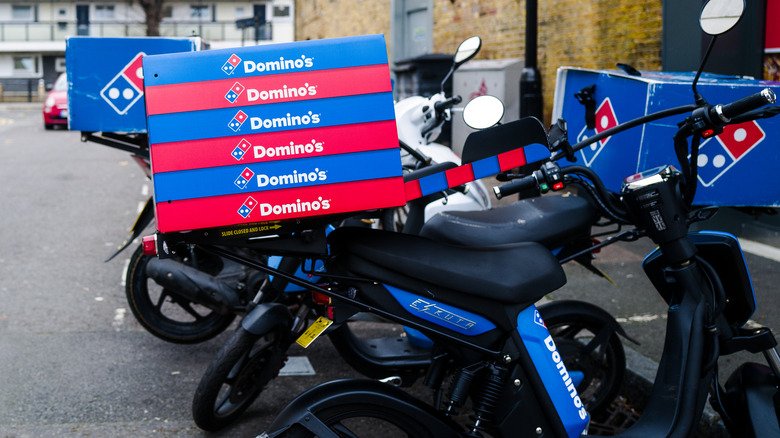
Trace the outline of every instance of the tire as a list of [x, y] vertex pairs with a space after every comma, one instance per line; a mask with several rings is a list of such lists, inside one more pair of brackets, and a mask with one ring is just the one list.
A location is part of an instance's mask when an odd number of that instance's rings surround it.
[[[382, 436], [390, 437], [435, 438], [425, 425], [409, 417], [402, 412], [387, 406], [362, 403], [330, 407], [313, 413], [317, 418], [328, 426], [337, 436], [353, 438], [363, 436], [367, 437]], [[315, 437], [313, 433], [296, 424], [282, 436], [292, 438], [304, 438]]]
[[50, 124], [44, 124], [44, 129], [47, 130], [52, 130], [54, 129], [54, 125]]
[[189, 344], [203, 342], [223, 332], [234, 320], [235, 314], [222, 314], [181, 297], [175, 291], [163, 288], [146, 275], [146, 265], [152, 257], [144, 255], [140, 245], [131, 256], [126, 275], [126, 295], [129, 306], [134, 316], [143, 327], [156, 337], [172, 343]]
[[261, 336], [252, 334], [239, 327], [220, 350], [202, 377], [194, 396], [192, 406], [193, 418], [198, 427], [207, 431], [215, 431], [226, 427], [240, 416], [257, 398], [268, 383], [277, 376], [286, 360], [289, 334], [279, 330], [270, 332]]
[[570, 313], [548, 317], [543, 315], [544, 321], [555, 342], [559, 352], [569, 372], [582, 372], [584, 376], [577, 388], [581, 399], [589, 412], [598, 414], [607, 409], [621, 389], [626, 367], [625, 354], [619, 335], [613, 330], [611, 334], [590, 352], [585, 351], [592, 342], [597, 342], [597, 335], [606, 329], [605, 322], [588, 316], [574, 313]]

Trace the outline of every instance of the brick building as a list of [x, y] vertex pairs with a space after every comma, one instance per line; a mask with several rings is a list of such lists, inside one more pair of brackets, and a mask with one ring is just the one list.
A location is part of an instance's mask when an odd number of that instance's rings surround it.
[[[390, 1], [368, 0], [297, 0], [295, 9], [296, 19], [296, 39], [303, 40], [371, 33], [384, 33], [387, 38], [391, 61], [426, 52], [451, 53], [460, 41], [472, 35], [480, 35], [484, 41], [478, 59], [524, 58], [525, 0], [396, 0]], [[539, 2], [538, 16], [539, 28], [539, 68], [542, 73], [546, 116], [551, 113], [556, 70], [561, 64], [592, 68], [613, 68], [616, 62], [628, 63], [640, 69], [661, 69], [662, 4], [661, 0], [547, 0]], [[393, 31], [401, 14], [407, 14], [412, 24], [409, 28]], [[420, 9], [428, 7], [433, 11], [426, 17], [414, 16]], [[399, 39], [399, 34], [404, 34], [407, 40]]]

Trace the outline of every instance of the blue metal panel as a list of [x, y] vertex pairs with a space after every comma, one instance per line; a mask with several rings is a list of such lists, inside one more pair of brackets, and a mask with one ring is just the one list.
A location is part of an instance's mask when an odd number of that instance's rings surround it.
[[517, 319], [517, 330], [543, 384], [569, 437], [579, 437], [587, 428], [590, 418], [580, 399], [576, 389], [575, 376], [569, 374], [548, 330], [535, 306], [531, 305], [519, 313]]
[[[136, 56], [142, 52], [148, 55], [178, 52], [190, 52], [198, 49], [192, 40], [186, 39], [154, 38], [109, 38], [71, 37], [66, 40], [66, 59], [69, 88], [68, 92], [70, 116], [70, 129], [85, 131], [128, 132], [134, 133], [146, 132], [146, 118], [143, 88], [129, 81], [123, 71]], [[110, 88], [116, 88], [116, 92], [109, 93]], [[135, 71], [126, 73], [132, 78]], [[108, 87], [111, 83], [116, 86]]]
[[[703, 141], [700, 148], [698, 187], [695, 203], [705, 205], [736, 206], [780, 206], [780, 188], [773, 180], [774, 175], [772, 163], [780, 162], [780, 148], [775, 147], [780, 136], [780, 118], [776, 117], [738, 125], [727, 126], [723, 134]], [[563, 72], [557, 93], [564, 93], [558, 99], [562, 101], [561, 114], [568, 122], [571, 144], [577, 143], [595, 132], [585, 128], [584, 108], [573, 95], [586, 86], [596, 84], [595, 95], [596, 104], [602, 111], [597, 113], [597, 132], [602, 121], [607, 128], [640, 116], [676, 106], [693, 104], [691, 87], [693, 73], [671, 73], [643, 72], [641, 77], [630, 77], [616, 72], [569, 69]], [[672, 137], [685, 115], [679, 115], [636, 127], [612, 137], [605, 143], [598, 143], [577, 153], [578, 164], [583, 164], [595, 169], [610, 190], [618, 191], [623, 178], [639, 171], [667, 164], [679, 165], [673, 149]], [[745, 79], [729, 76], [704, 74], [698, 86], [699, 92], [711, 103], [728, 103], [768, 87], [780, 93], [780, 86], [776, 83]]]
[[495, 329], [495, 325], [484, 317], [429, 298], [417, 295], [385, 284], [385, 287], [402, 307], [412, 314], [418, 317], [461, 334], [473, 336], [479, 335]]

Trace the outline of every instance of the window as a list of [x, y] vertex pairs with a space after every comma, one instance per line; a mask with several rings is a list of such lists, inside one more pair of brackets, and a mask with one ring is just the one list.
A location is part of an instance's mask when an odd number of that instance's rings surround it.
[[11, 18], [16, 21], [35, 21], [34, 11], [32, 5], [12, 5], [12, 11]]
[[67, 16], [67, 10], [63, 8], [59, 8], [61, 9], [58, 9], [58, 14], [60, 17], [64, 17]]
[[276, 17], [289, 17], [290, 15], [290, 6], [273, 6], [273, 16]]
[[32, 55], [18, 55], [13, 57], [13, 74], [17, 76], [39, 76], [39, 70], [40, 62], [39, 57]]
[[173, 18], [173, 7], [170, 5], [165, 5], [163, 6], [162, 17], [164, 19], [169, 19]]
[[95, 20], [113, 20], [115, 17], [115, 5], [107, 4], [109, 5], [104, 5], [95, 5], [94, 16]]
[[190, 5], [190, 17], [197, 20], [202, 21], [206, 21], [211, 20], [211, 8], [207, 5]]
[[63, 57], [57, 57], [55, 60], [55, 71], [58, 72], [65, 72], [66, 70], [66, 65], [65, 58]]

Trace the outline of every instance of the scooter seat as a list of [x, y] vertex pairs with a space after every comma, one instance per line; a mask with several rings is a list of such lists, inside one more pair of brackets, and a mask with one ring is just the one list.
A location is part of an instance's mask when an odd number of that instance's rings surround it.
[[506, 206], [480, 211], [459, 211], [441, 212], [426, 222], [419, 235], [438, 241], [468, 246], [489, 246], [523, 242], [538, 242], [552, 250], [573, 238], [587, 235], [597, 216], [596, 209], [588, 198], [572, 195], [567, 196], [546, 196], [522, 200]]
[[436, 290], [447, 290], [485, 299], [514, 304], [535, 302], [546, 294], [564, 285], [566, 281], [564, 272], [549, 250], [539, 244], [530, 242], [492, 247], [467, 247], [441, 243], [417, 236], [363, 228], [343, 227], [334, 231], [328, 238], [332, 253], [339, 262], [339, 266], [354, 274], [364, 276], [383, 283], [399, 285], [405, 277], [437, 286]]

